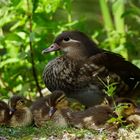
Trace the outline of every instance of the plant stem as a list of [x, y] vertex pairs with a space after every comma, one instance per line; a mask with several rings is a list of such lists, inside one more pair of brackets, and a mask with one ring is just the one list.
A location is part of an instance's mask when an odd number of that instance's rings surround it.
[[41, 98], [43, 95], [41, 91], [41, 88], [38, 81], [37, 74], [35, 66], [34, 57], [33, 46], [32, 42], [33, 44], [32, 33], [33, 35], [32, 26], [32, 10], [31, 12], [30, 7], [29, 0], [27, 0], [28, 14], [27, 15], [29, 19], [29, 33], [30, 31], [29, 39], [30, 53], [31, 58], [32, 70], [33, 75], [37, 88]]
[[[104, 25], [107, 32], [107, 35], [109, 39], [112, 37], [111, 32], [114, 30], [113, 21], [111, 17], [110, 10], [109, 12], [109, 7], [106, 1], [107, 0], [99, 0], [102, 14], [103, 15]], [[115, 47], [111, 40], [109, 40], [109, 41], [110, 48], [111, 50]]]
[[113, 26], [113, 24], [109, 10], [109, 8], [106, 1], [104, 0], [99, 0], [102, 13], [104, 21], [104, 24], [107, 31], [110, 31], [114, 29]]
[[[112, 8], [114, 20], [115, 29], [118, 35], [119, 33], [121, 37], [120, 38], [120, 44], [122, 44], [122, 45], [126, 43], [125, 30], [124, 16], [123, 18], [122, 15], [124, 14], [125, 8], [125, 2], [122, 0], [117, 0], [113, 3]], [[128, 58], [128, 54], [126, 48], [125, 48], [121, 51], [123, 51], [123, 56], [126, 58]]]

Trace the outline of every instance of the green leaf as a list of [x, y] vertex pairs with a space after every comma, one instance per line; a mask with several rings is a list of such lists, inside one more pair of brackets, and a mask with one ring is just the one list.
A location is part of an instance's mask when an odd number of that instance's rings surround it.
[[5, 40], [14, 41], [14, 40], [17, 41], [21, 41], [22, 39], [20, 36], [15, 33], [10, 33], [12, 34], [9, 34], [5, 36]]
[[0, 68], [4, 67], [4, 66], [12, 63], [16, 63], [20, 61], [18, 58], [10, 58], [4, 61], [0, 62]]
[[14, 6], [17, 6], [20, 2], [20, 0], [11, 0], [11, 4]]

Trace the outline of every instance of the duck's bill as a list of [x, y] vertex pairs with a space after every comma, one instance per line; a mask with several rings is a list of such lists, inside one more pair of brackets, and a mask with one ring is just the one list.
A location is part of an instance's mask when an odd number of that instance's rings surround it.
[[50, 107], [49, 114], [50, 119], [56, 111], [56, 108], [52, 107]]
[[55, 43], [50, 46], [50, 47], [43, 50], [42, 53], [43, 54], [51, 52], [56, 51], [60, 49], [60, 46], [57, 44]]
[[17, 110], [15, 109], [13, 109], [11, 108], [9, 112], [10, 116], [11, 115]]

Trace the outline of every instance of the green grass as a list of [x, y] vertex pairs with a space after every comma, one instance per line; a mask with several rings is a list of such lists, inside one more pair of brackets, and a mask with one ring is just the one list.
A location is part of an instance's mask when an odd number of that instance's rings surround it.
[[0, 127], [0, 139], [3, 138], [10, 140], [46, 140], [50, 139], [57, 140], [62, 140], [66, 139], [73, 140], [77, 139], [82, 140], [92, 139], [103, 140], [107, 140], [112, 137], [115, 137], [120, 139], [127, 140], [127, 138], [134, 139], [136, 140], [140, 138], [140, 129], [136, 129], [134, 130], [126, 128], [121, 128], [117, 131], [113, 132], [108, 132], [104, 130], [102, 131], [92, 130], [82, 129], [78, 129], [70, 127], [61, 127], [55, 126], [52, 122], [48, 122], [44, 127], [39, 128], [32, 126], [28, 127], [16, 128]]
[[46, 139], [50, 137], [57, 137], [61, 138], [66, 134], [70, 134], [71, 136], [73, 135], [78, 138], [82, 138], [86, 136], [84, 135], [96, 135], [98, 134], [97, 131], [92, 130], [80, 129], [73, 128], [69, 127], [61, 127], [55, 126], [52, 122], [48, 122], [44, 127], [39, 128], [32, 126], [26, 127], [10, 128], [12, 127], [7, 128], [9, 127], [0, 127], [0, 137], [4, 137], [11, 140], [17, 140], [15, 139], [22, 140], [32, 140], [33, 138], [42, 139]]

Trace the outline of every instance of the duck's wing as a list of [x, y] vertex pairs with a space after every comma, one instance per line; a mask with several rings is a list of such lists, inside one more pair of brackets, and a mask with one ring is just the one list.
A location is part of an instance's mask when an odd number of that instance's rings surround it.
[[112, 53], [113, 52], [104, 51], [106, 52], [99, 53], [95, 55], [90, 58], [92, 62], [93, 63], [99, 66], [99, 65], [103, 66], [110, 71], [115, 73], [120, 76], [120, 77], [124, 82], [128, 84], [128, 86], [133, 87], [139, 82], [140, 82], [140, 69], [133, 64], [128, 61], [127, 61], [122, 57], [118, 54]]

